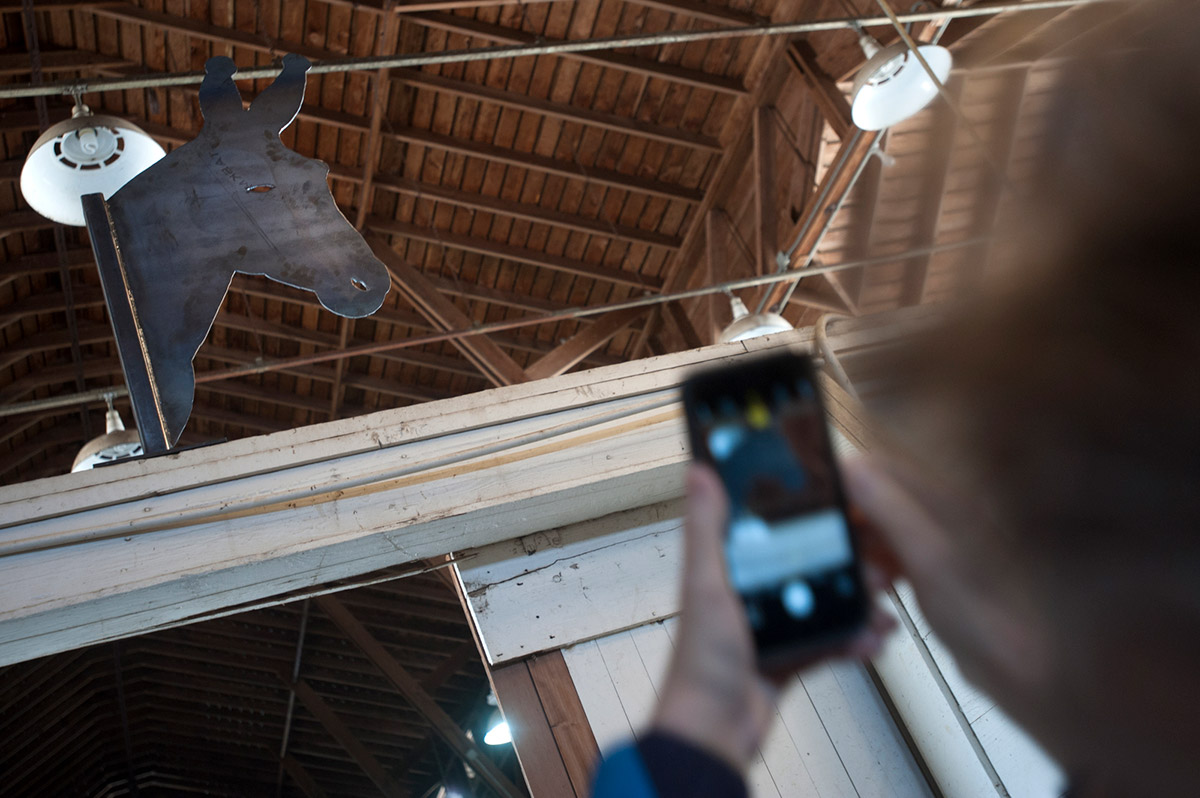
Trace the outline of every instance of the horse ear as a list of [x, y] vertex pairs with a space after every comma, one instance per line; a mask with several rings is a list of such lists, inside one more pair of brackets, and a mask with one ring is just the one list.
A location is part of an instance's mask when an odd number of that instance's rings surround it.
[[248, 125], [265, 128], [277, 134], [288, 126], [299, 112], [304, 100], [307, 73], [312, 64], [305, 56], [289, 53], [283, 57], [281, 73], [250, 103]]
[[214, 121], [222, 116], [229, 117], [243, 111], [241, 95], [232, 77], [238, 68], [232, 59], [224, 56], [216, 56], [207, 60], [205, 66], [205, 76], [199, 92], [199, 97], [202, 113], [206, 121]]
[[292, 53], [288, 53], [283, 57], [282, 62], [284, 70], [300, 69], [306, 73], [311, 67], [311, 61], [303, 55]]

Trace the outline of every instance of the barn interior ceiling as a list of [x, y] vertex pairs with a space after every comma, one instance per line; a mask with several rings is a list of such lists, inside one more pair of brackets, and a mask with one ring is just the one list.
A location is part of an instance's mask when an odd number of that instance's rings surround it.
[[[872, 266], [738, 291], [752, 311], [766, 299], [799, 327], [827, 312], [864, 313], [944, 297], [969, 263], [980, 262], [999, 198], [993, 164], [1002, 163], [1014, 173], [1036, 168], [1040, 104], [1060, 61], [1084, 38], [1130, 12], [1109, 2], [912, 23], [914, 36], [952, 46], [959, 64], [949, 86], [984, 151], [943, 102], [883, 135], [856, 133], [848, 121], [845, 89], [863, 57], [853, 30], [733, 38], [311, 75], [301, 115], [283, 134], [286, 145], [329, 164], [331, 190], [346, 217], [387, 253], [394, 288], [378, 314], [352, 322], [325, 312], [311, 293], [238, 274], [196, 361], [198, 396], [184, 444], [244, 437], [708, 343], [730, 319], [729, 301], [717, 294], [661, 303], [661, 296], [775, 272], [775, 253], [799, 243], [790, 265], [825, 267], [868, 259]], [[243, 69], [275, 64], [290, 51], [320, 62], [562, 42], [883, 15], [873, 1], [699, 3], [692, 0], [550, 2], [314, 2], [5, 3], [0, 38], [0, 76], [10, 88], [49, 82], [136, 81], [141, 87], [83, 93], [89, 107], [135, 121], [169, 150], [195, 137], [201, 123], [195, 85], [151, 86], [165, 74], [200, 71], [209, 57], [227, 54]], [[118, 409], [132, 418], [86, 232], [55, 226], [25, 206], [15, 179], [38, 130], [69, 115], [72, 97], [0, 99], [0, 414], [0, 482], [14, 482], [65, 472], [82, 444], [103, 431], [104, 392], [116, 391]], [[261, 79], [239, 83], [247, 101], [270, 82]], [[884, 44], [896, 39], [891, 27], [870, 28]], [[867, 153], [886, 151], [888, 167]], [[606, 309], [629, 299], [648, 304]]]
[[[212, 56], [229, 56], [244, 70], [275, 65], [289, 52], [314, 61], [301, 114], [282, 134], [286, 146], [329, 164], [329, 185], [339, 208], [388, 265], [392, 288], [379, 313], [353, 321], [326, 312], [311, 293], [238, 274], [196, 359], [196, 403], [181, 444], [241, 438], [713, 343], [731, 319], [729, 289], [751, 309], [775, 308], [796, 328], [829, 314], [859, 315], [943, 300], [962, 290], [994, 254], [990, 234], [1016, 186], [1040, 171], [1053, 135], [1046, 108], [1063, 66], [1092, 40], [1140, 26], [1139, 3], [1082, 2], [953, 19], [937, 16], [908, 26], [917, 42], [938, 41], [955, 53], [948, 97], [885, 132], [854, 128], [847, 93], [864, 57], [852, 28], [703, 39], [553, 53], [557, 43], [882, 15], [877, 0], [180, 0], [0, 2], [0, 485], [65, 473], [83, 443], [103, 432], [106, 392], [132, 426], [122, 373], [86, 231], [53, 224], [27, 207], [16, 184], [25, 158], [41, 129], [70, 115], [72, 96], [20, 90], [58, 81], [89, 84], [81, 97], [93, 110], [134, 121], [169, 151], [194, 137], [201, 126], [196, 81], [163, 76], [199, 72]], [[299, 603], [4, 669], [0, 711], [7, 718], [5, 750], [23, 750], [12, 795], [119, 794], [205, 788], [216, 794], [376, 794], [379, 785], [277, 673], [303, 650], [315, 705], [331, 705], [405, 795], [423, 795], [442, 782], [428, 719], [410, 712], [316, 604], [304, 644]], [[346, 607], [417, 676], [454, 721], [468, 726], [487, 688], [456, 600], [435, 574], [347, 594]], [[541, 47], [538, 53], [398, 67], [380, 59], [499, 47]], [[290, 705], [296, 705], [294, 757], [280, 780], [278, 746]], [[271, 82], [265, 74], [238, 84], [248, 101]], [[374, 59], [354, 72], [319, 69], [351, 58]], [[899, 39], [894, 28], [876, 25], [869, 30], [884, 46]], [[212, 776], [214, 762], [236, 764], [223, 787]], [[809, 273], [778, 281], [779, 252], [786, 267]], [[946, 0], [947, 9], [990, 5]], [[914, 9], [892, 0], [897, 15]]]

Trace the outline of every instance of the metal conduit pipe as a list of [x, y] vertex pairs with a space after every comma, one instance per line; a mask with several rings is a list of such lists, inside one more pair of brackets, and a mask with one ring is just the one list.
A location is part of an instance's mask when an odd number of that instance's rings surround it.
[[[847, 187], [834, 208], [827, 214], [822, 228], [814, 244], [804, 257], [803, 263], [791, 271], [808, 272], [819, 248], [832, 226], [835, 220], [864, 171], [871, 158], [878, 157], [885, 161], [891, 156], [885, 156], [877, 143], [858, 165]], [[804, 275], [802, 274], [792, 281], [780, 302], [776, 312], [781, 313]], [[783, 255], [787, 258], [780, 265], [789, 264], [803, 236], [803, 232]], [[856, 308], [851, 308], [852, 312], [857, 313]], [[767, 297], [763, 297], [764, 304]]]
[[[576, 308], [532, 318], [528, 317], [479, 325], [469, 329], [452, 330], [404, 339], [323, 352], [234, 369], [196, 374], [196, 385], [242, 376], [247, 376], [363, 355], [369, 355], [411, 347], [603, 314], [616, 310], [645, 307], [812, 276], [890, 263], [930, 254], [974, 247], [989, 243], [991, 238], [983, 236], [945, 244], [916, 248], [903, 252], [835, 264], [735, 280], [704, 287], [663, 294], [650, 295], [620, 302], [597, 306]], [[123, 397], [129, 394], [124, 386], [109, 386], [82, 393], [57, 396], [0, 406], [0, 418], [69, 406], [77, 403], [104, 401], [105, 397]]]
[[[892, 18], [881, 15], [786, 23], [777, 23], [687, 31], [675, 31], [571, 41], [467, 49], [386, 57], [369, 57], [333, 60], [314, 64], [308, 74], [404, 68], [541, 55], [567, 54], [723, 39], [768, 36], [791, 36], [819, 32], [892, 25]], [[37, 85], [29, 84], [0, 87], [0, 99], [76, 94], [198, 84], [203, 80], [204, 72], [187, 72], [152, 76], [93, 80], [77, 79]], [[1026, 2], [1009, 2], [986, 6], [949, 8], [898, 15], [894, 18], [902, 23], [989, 16], [1005, 13], [1075, 7], [1117, 0], [1030, 0]], [[280, 67], [246, 67], [235, 74], [235, 80], [272, 79], [280, 73]]]
[[828, 369], [837, 383], [856, 401], [861, 401], [856, 389], [844, 369], [837, 354], [833, 350], [828, 341], [827, 328], [830, 321], [849, 318], [842, 314], [828, 313], [821, 316], [814, 325], [814, 343]]
[[[821, 193], [810, 206], [814, 210], [807, 214], [802, 227], [798, 231], [792, 244], [787, 250], [776, 252], [777, 272], [785, 272], [790, 264], [790, 258], [815, 221], [819, 209], [823, 208], [834, 183], [830, 180], [823, 185]], [[840, 151], [838, 160], [829, 167], [831, 175], [840, 173], [847, 161], [854, 146], [865, 133], [861, 129], [854, 127], [850, 141]], [[764, 312], [768, 295], [764, 294], [754, 313], [759, 314]], [[826, 232], [837, 210], [826, 216]], [[780, 309], [786, 306], [787, 297], [780, 304]], [[787, 294], [790, 298], [791, 291]]]

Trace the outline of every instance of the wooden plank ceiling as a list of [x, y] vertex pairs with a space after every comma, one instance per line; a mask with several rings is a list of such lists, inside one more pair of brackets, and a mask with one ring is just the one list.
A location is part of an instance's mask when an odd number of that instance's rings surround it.
[[[490, 322], [523, 319], [773, 270], [775, 250], [789, 245], [814, 209], [815, 187], [833, 162], [831, 198], [840, 196], [871, 141], [837, 160], [847, 128], [843, 82], [863, 59], [851, 33], [842, 30], [788, 42], [784, 37], [727, 39], [581, 55], [548, 55], [401, 70], [311, 75], [303, 111], [283, 137], [288, 146], [329, 163], [331, 190], [344, 212], [385, 252], [395, 287], [377, 315], [347, 322], [321, 309], [312, 294], [238, 275], [195, 364], [201, 382], [183, 444], [253, 435], [711, 342], [730, 315], [720, 296], [647, 309], [519, 327], [488, 336], [403, 346], [411, 338]], [[287, 51], [327, 59], [837, 16], [874, 8], [867, 0], [738, 0], [728, 5], [678, 0], [588, 0], [528, 3], [455, 1], [411, 3], [148, 0], [142, 3], [66, 2], [36, 4], [32, 17], [43, 78], [126, 76], [202, 69], [207, 57], [227, 54], [240, 65], [269, 64]], [[7, 100], [0, 113], [0, 406], [123, 383], [85, 233], [63, 229], [61, 260], [52, 226], [24, 205], [15, 180], [40, 125], [35, 102]], [[884, 143], [897, 164], [882, 170], [873, 159], [825, 238], [813, 224], [793, 265], [820, 239], [819, 264], [900, 252], [979, 234], [993, 218], [997, 181], [945, 107], [937, 106], [889, 134]], [[954, 89], [998, 161], [1036, 156], [1036, 147], [1013, 147], [1042, 134], [1036, 118], [1017, 126], [1022, 99], [1049, 86], [1055, 55], [1084, 27], [1107, 19], [1090, 8], [952, 22], [943, 34], [982, 68], [956, 77]], [[951, 290], [962, 262], [979, 262], [982, 250], [959, 250], [804, 282], [791, 296], [785, 315], [804, 325], [826, 311], [865, 312], [933, 299]], [[102, 405], [94, 403], [0, 417], [0, 482], [13, 482], [66, 471], [82, 443], [103, 431]], [[202, 123], [195, 89], [184, 86], [86, 94], [90, 107], [136, 121], [169, 148], [192, 138]], [[30, 82], [32, 42], [20, 3], [5, 3], [0, 21], [0, 81]], [[215, 380], [222, 370], [389, 342], [395, 349]], [[70, 100], [53, 97], [46, 105], [51, 122], [68, 116]], [[742, 293], [752, 306], [765, 294], [761, 289]], [[240, 84], [247, 100], [265, 86]]]
[[[448, 584], [436, 575], [425, 573], [319, 598], [251, 611], [0, 668], [0, 701], [5, 719], [0, 735], [5, 747], [6, 796], [65, 796], [168, 795], [186, 791], [221, 796], [355, 795], [422, 796], [443, 782], [445, 769], [457, 761], [450, 747], [334, 618], [347, 612], [386, 653], [460, 728], [480, 735], [491, 711], [485, 700], [490, 687], [457, 597]], [[522, 779], [510, 745], [485, 751], [496, 772], [519, 785]]]

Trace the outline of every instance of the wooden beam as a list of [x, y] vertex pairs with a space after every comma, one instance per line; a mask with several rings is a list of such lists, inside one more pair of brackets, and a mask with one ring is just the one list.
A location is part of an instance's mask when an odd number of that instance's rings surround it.
[[[83, 6], [90, 13], [164, 30], [170, 30], [213, 42], [251, 48], [268, 53], [294, 52], [318, 60], [329, 58], [323, 49], [293, 42], [276, 42], [265, 36], [210, 24], [125, 4]], [[744, 93], [744, 87], [735, 79], [630, 55], [614, 53], [569, 53], [562, 56], [646, 76], [659, 78], [717, 92], [739, 94]], [[473, 18], [442, 12], [424, 12], [405, 15], [404, 20], [420, 25], [510, 44], [554, 43], [532, 33], [478, 21]]]
[[307, 798], [326, 798], [326, 794], [307, 771], [296, 759], [289, 754], [282, 758], [281, 763], [288, 774]]
[[756, 228], [757, 260], [754, 272], [759, 275], [774, 273], [777, 269], [776, 254], [779, 250], [775, 146], [775, 127], [771, 107], [761, 106], [756, 109], [752, 119], [754, 143], [754, 197]]
[[585, 711], [561, 651], [532, 657], [527, 661], [529, 673], [540, 700], [541, 706], [571, 783], [578, 796], [589, 796], [593, 770], [600, 759], [600, 752]]
[[526, 249], [506, 243], [476, 238], [447, 231], [441, 231], [407, 222], [372, 216], [366, 225], [374, 232], [400, 236], [507, 260], [514, 261], [590, 279], [630, 286], [642, 289], [658, 288], [656, 279], [621, 269], [579, 261], [537, 250]]
[[418, 197], [447, 202], [459, 206], [503, 215], [587, 234], [627, 241], [633, 243], [677, 250], [681, 243], [677, 237], [665, 235], [654, 231], [607, 223], [601, 219], [584, 217], [541, 206], [507, 201], [500, 197], [465, 191], [452, 187], [418, 181], [398, 176], [377, 175], [376, 186], [381, 189]]
[[[43, 73], [87, 71], [128, 63], [124, 58], [79, 50], [70, 50], [54, 51], [40, 52], [40, 66]], [[0, 76], [5, 77], [29, 75], [32, 67], [30, 55], [26, 53], [7, 53], [0, 55]]]
[[[782, 346], [806, 346], [812, 331], [800, 329], [793, 334], [740, 342], [487, 391], [198, 449], [155, 460], [122, 463], [85, 473], [0, 488], [0, 665], [70, 649], [320, 584], [608, 515], [678, 496], [687, 459], [683, 425], [669, 396], [684, 374], [701, 363]], [[857, 338], [885, 323], [873, 318], [830, 324], [829, 341], [835, 350], [866, 345]], [[896, 333], [885, 325], [873, 334], [882, 341]]]
[[219, 44], [226, 44], [272, 54], [296, 53], [314, 60], [327, 60], [334, 55], [331, 51], [298, 42], [282, 42], [265, 35], [211, 24], [190, 18], [144, 8], [126, 3], [98, 3], [82, 5], [81, 9], [90, 14], [161, 31], [178, 33], [198, 39]]
[[476, 643], [472, 638], [462, 643], [443, 658], [431, 672], [421, 679], [420, 684], [425, 691], [432, 694], [450, 678], [461, 670], [471, 661], [479, 662], [479, 655]]
[[[682, 421], [669, 396], [683, 375], [702, 363], [788, 345], [804, 347], [812, 340], [810, 329], [790, 334], [723, 345], [543, 380], [182, 452], [167, 458], [120, 463], [95, 471], [0, 487], [0, 666], [133, 634], [232, 607], [393, 566], [483, 546], [671, 499], [679, 494], [687, 458]], [[830, 325], [829, 341], [836, 351], [896, 336], [891, 320], [855, 319]]]
[[[790, 269], [799, 268], [809, 260], [824, 234], [827, 224], [853, 186], [855, 175], [865, 159], [869, 158], [882, 132], [863, 132], [844, 141], [834, 161], [834, 166], [827, 171], [816, 191], [814, 200], [820, 199], [820, 204], [814, 203], [797, 224], [786, 240], [797, 242], [789, 264]], [[781, 302], [788, 288], [787, 283], [775, 283], [767, 293], [766, 308], [774, 308]], [[844, 291], [840, 284], [826, 280], [836, 290]], [[843, 301], [849, 301], [849, 297], [843, 297]]]
[[[921, 191], [922, 200], [912, 239], [915, 245], [936, 244], [936, 238], [946, 196], [946, 188], [954, 153], [953, 147], [958, 119], [950, 106], [943, 101], [935, 105], [932, 117], [932, 137], [927, 149], [927, 159]], [[901, 306], [921, 304], [925, 295], [932, 254], [909, 261], [904, 266], [904, 274], [899, 302]], [[947, 83], [947, 91], [956, 100], [961, 96], [963, 80], [956, 76]]]
[[808, 40], [790, 42], [786, 51], [788, 61], [809, 87], [810, 94], [825, 119], [830, 125], [839, 138], [844, 139], [849, 132], [855, 129], [851, 116], [851, 109], [844, 95], [832, 77], [825, 72], [817, 63], [816, 54]]
[[586, 785], [583, 791], [578, 791], [572, 782], [560, 752], [526, 662], [519, 661], [490, 669], [490, 679], [501, 708], [513, 734], [513, 744], [530, 792], [535, 796], [553, 796], [557, 798], [585, 798], [588, 794]]
[[[420, 70], [399, 68], [391, 71], [391, 80], [398, 86], [409, 86], [435, 91], [441, 94], [494, 103], [563, 120], [624, 134], [719, 154], [722, 147], [717, 140], [699, 133], [565, 103], [560, 103]], [[137, 75], [155, 76], [141, 64], [113, 57], [97, 56], [101, 60], [95, 68], [98, 73], [119, 76]], [[35, 112], [12, 111], [0, 114], [0, 129], [32, 129], [38, 126]], [[259, 40], [241, 40], [239, 46], [267, 53], [294, 52], [293, 43]], [[365, 132], [367, 128], [361, 117], [326, 109], [337, 116], [336, 126]], [[216, 42], [224, 42], [229, 29], [205, 24], [200, 38]], [[306, 107], [300, 111], [301, 118], [312, 118], [317, 121], [318, 108]], [[321, 51], [320, 60], [335, 59], [342, 56], [332, 51]], [[181, 87], [184, 91], [195, 92], [195, 86]], [[318, 51], [309, 47], [311, 55], [316, 56]]]
[[[32, 316], [66, 311], [65, 298], [61, 291], [53, 290], [31, 295], [23, 298], [7, 307], [7, 312], [0, 314], [0, 329]], [[73, 304], [76, 310], [80, 309], [104, 306], [105, 302], [102, 291], [98, 288], [79, 288], [74, 289]]]
[[349, 728], [344, 724], [325, 700], [302, 679], [292, 682], [282, 673], [278, 676], [285, 686], [291, 687], [300, 701], [349, 754], [387, 798], [404, 798], [407, 794], [382, 765], [355, 736]]
[[[40, 274], [58, 273], [60, 268], [58, 254], [54, 251], [49, 252], [28, 254], [0, 262], [0, 286], [16, 278]], [[94, 257], [90, 248], [78, 247], [67, 250], [67, 266], [72, 269], [94, 267]]]
[[531, 380], [548, 378], [562, 374], [581, 362], [590, 354], [604, 345], [614, 336], [646, 313], [646, 308], [633, 308], [613, 311], [600, 316], [589, 326], [555, 349], [543, 356], [525, 370], [526, 377]]
[[562, 120], [596, 127], [627, 135], [642, 137], [673, 145], [689, 147], [719, 154], [722, 148], [717, 140], [705, 135], [679, 128], [668, 127], [637, 119], [578, 106], [561, 103], [466, 81], [458, 80], [434, 73], [417, 70], [393, 69], [393, 77], [403, 84], [479, 101], [489, 102]]
[[728, 7], [697, 0], [629, 0], [636, 4], [726, 26], [748, 26], [759, 25], [769, 22], [767, 18]]
[[578, 163], [564, 161], [532, 153], [504, 148], [481, 142], [470, 141], [418, 128], [402, 128], [387, 133], [388, 137], [399, 141], [442, 149], [464, 155], [520, 168], [535, 170], [631, 192], [640, 193], [694, 204], [700, 202], [703, 195], [700, 190], [596, 167], [586, 167]]
[[314, 599], [319, 607], [359, 649], [363, 652], [401, 694], [430, 724], [438, 735], [502, 798], [522, 798], [522, 793], [474, 742], [470, 740], [454, 720], [428, 695], [419, 682], [406, 671], [350, 612], [339, 600], [331, 595], [325, 595]]
[[[697, 252], [704, 239], [703, 234], [709, 211], [719, 206], [742, 175], [752, 140], [749, 116], [757, 106], [771, 103], [783, 84], [783, 73], [776, 66], [786, 44], [784, 36], [763, 40], [746, 73], [753, 86], [752, 93], [735, 104], [728, 116], [720, 137], [726, 148], [706, 184], [705, 198], [687, 223], [683, 246], [672, 256], [665, 269], [664, 291], [679, 290], [691, 285], [702, 259]], [[772, 16], [773, 22], [794, 19], [807, 10], [804, 3], [787, 1], [776, 4]], [[647, 330], [631, 355], [635, 359], [642, 356], [644, 347], [649, 346], [654, 337]]]
[[[390, 271], [396, 286], [420, 313], [441, 329], [463, 329], [471, 326], [471, 320], [438, 291], [418, 270], [408, 264], [383, 238], [372, 234], [367, 237], [368, 244]], [[495, 344], [484, 336], [454, 338], [453, 343], [494, 385], [510, 385], [525, 381], [524, 370]]]
[[789, 298], [789, 303], [833, 313], [854, 315], [851, 307], [838, 297], [827, 296], [808, 289], [796, 289]]
[[671, 322], [681, 337], [686, 348], [695, 349], [705, 345], [685, 311], [681, 302], [668, 302], [664, 309], [664, 314]]
[[0, 239], [12, 234], [52, 228], [55, 223], [31, 210], [7, 212], [0, 221]]
[[[747, 92], [739, 79], [710, 73], [617, 52], [562, 53], [562, 57], [574, 59], [651, 78], [656, 78], [719, 93], [741, 95]], [[548, 39], [534, 33], [491, 24], [470, 17], [436, 12], [410, 15], [407, 19], [421, 25], [506, 44], [557, 44], [563, 40]]]

